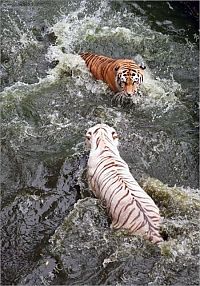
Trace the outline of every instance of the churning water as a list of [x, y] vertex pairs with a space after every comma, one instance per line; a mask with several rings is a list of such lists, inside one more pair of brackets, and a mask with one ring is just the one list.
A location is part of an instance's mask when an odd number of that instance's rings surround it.
[[[150, 2], [146, 5], [134, 2], [112, 1], [43, 1], [18, 1], [4, 3], [2, 9], [2, 64], [1, 68], [2, 86], [1, 98], [2, 114], [2, 198], [3, 236], [2, 259], [4, 285], [16, 284], [27, 275], [39, 260], [45, 244], [72, 208], [74, 204], [83, 194], [86, 187], [83, 179], [86, 162], [86, 155], [84, 147], [84, 138], [85, 130], [99, 122], [107, 123], [115, 127], [120, 136], [120, 153], [129, 165], [134, 176], [138, 179], [145, 177], [154, 177], [171, 186], [176, 185], [190, 190], [198, 188], [198, 119], [197, 112], [198, 90], [198, 55], [197, 36], [191, 22], [184, 24], [176, 9], [167, 2], [161, 2], [154, 20], [147, 16], [155, 4]], [[78, 53], [88, 51], [118, 58], [133, 58], [138, 62], [143, 61], [147, 67], [141, 92], [142, 96], [137, 99], [133, 105], [121, 106], [112, 101], [112, 93], [104, 83], [95, 81], [88, 71]]]

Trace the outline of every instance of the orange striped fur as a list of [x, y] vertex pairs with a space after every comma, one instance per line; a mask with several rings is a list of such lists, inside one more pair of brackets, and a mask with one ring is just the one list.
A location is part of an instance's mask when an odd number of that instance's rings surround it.
[[115, 92], [120, 92], [122, 91], [131, 96], [136, 93], [140, 85], [143, 81], [143, 76], [145, 67], [142, 63], [139, 67], [133, 60], [127, 59], [114, 59], [107, 57], [90, 53], [81, 53], [80, 55], [84, 60], [86, 64], [90, 71], [97, 80], [101, 80], [107, 83], [110, 88]]
[[126, 163], [120, 156], [117, 146], [118, 144], [117, 132], [111, 127], [105, 124], [97, 124], [89, 129], [86, 134], [86, 143], [90, 149], [90, 153], [88, 163], [88, 180], [91, 189], [97, 198], [100, 198], [106, 206], [108, 214], [111, 216], [113, 229], [126, 229], [131, 234], [137, 234], [142, 235], [154, 243], [162, 242], [163, 240], [159, 233], [160, 217], [158, 208], [150, 197], [139, 185], [132, 176]]

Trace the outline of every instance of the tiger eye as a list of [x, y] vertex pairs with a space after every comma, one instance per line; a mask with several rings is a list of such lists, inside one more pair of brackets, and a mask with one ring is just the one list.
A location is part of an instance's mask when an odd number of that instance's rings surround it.
[[112, 133], [113, 140], [114, 139], [118, 138], [118, 136], [116, 132], [114, 130]]

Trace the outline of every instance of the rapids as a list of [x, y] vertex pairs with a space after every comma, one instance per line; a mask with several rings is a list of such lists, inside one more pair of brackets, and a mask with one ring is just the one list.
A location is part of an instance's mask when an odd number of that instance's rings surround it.
[[[197, 234], [198, 228], [196, 209], [200, 200], [198, 188], [198, 40], [195, 20], [184, 13], [183, 7], [173, 6], [171, 2], [125, 1], [80, 1], [37, 1], [8, 0], [2, 6], [1, 109], [1, 133], [2, 149], [1, 153], [2, 201], [2, 285], [73, 285], [77, 284], [152, 285], [198, 285], [196, 265], [198, 260]], [[120, 153], [129, 166], [134, 177], [156, 198], [164, 219], [162, 232], [167, 244], [162, 250], [155, 248], [137, 237], [132, 238], [110, 232], [107, 216], [88, 190], [86, 175], [87, 154], [84, 144], [84, 136], [87, 129], [100, 121], [113, 126], [120, 135]], [[104, 83], [94, 80], [78, 53], [84, 51], [90, 51], [113, 57], [132, 58], [138, 62], [143, 61], [147, 67], [141, 89], [142, 96], [137, 98], [134, 104], [123, 106], [112, 101], [113, 94]], [[177, 187], [181, 195], [173, 199], [173, 189]], [[181, 207], [182, 197], [186, 198], [186, 208]], [[155, 183], [160, 194], [151, 191]], [[182, 274], [182, 284], [176, 284]], [[92, 235], [88, 238], [87, 225]], [[165, 267], [169, 269], [170, 274], [166, 275]], [[176, 263], [180, 273], [176, 273]], [[177, 213], [173, 206], [177, 204]], [[181, 263], [185, 256], [185, 265]], [[194, 284], [186, 284], [193, 280]], [[138, 251], [143, 248], [142, 254]]]

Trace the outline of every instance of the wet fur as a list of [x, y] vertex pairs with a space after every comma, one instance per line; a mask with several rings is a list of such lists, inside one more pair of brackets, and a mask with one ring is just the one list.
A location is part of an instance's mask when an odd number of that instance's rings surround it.
[[107, 125], [103, 124], [97, 124], [97, 125], [89, 129], [86, 135], [87, 144], [90, 149], [90, 153], [88, 163], [88, 180], [91, 188], [96, 197], [101, 199], [105, 204], [108, 212], [112, 219], [112, 226], [117, 229], [120, 228], [126, 229], [131, 234], [138, 234], [144, 236], [154, 243], [160, 242], [163, 240], [159, 233], [160, 217], [158, 208], [148, 194], [140, 187], [131, 174], [127, 164], [120, 156], [117, 146], [118, 142], [117, 134], [115, 130]]
[[103, 56], [90, 53], [81, 53], [80, 55], [84, 60], [86, 64], [90, 71], [97, 80], [101, 80], [107, 83], [110, 88], [116, 93], [122, 91], [131, 95], [135, 94], [143, 80], [143, 77], [145, 66], [143, 65], [138, 66], [133, 60], [127, 59], [115, 59]]

